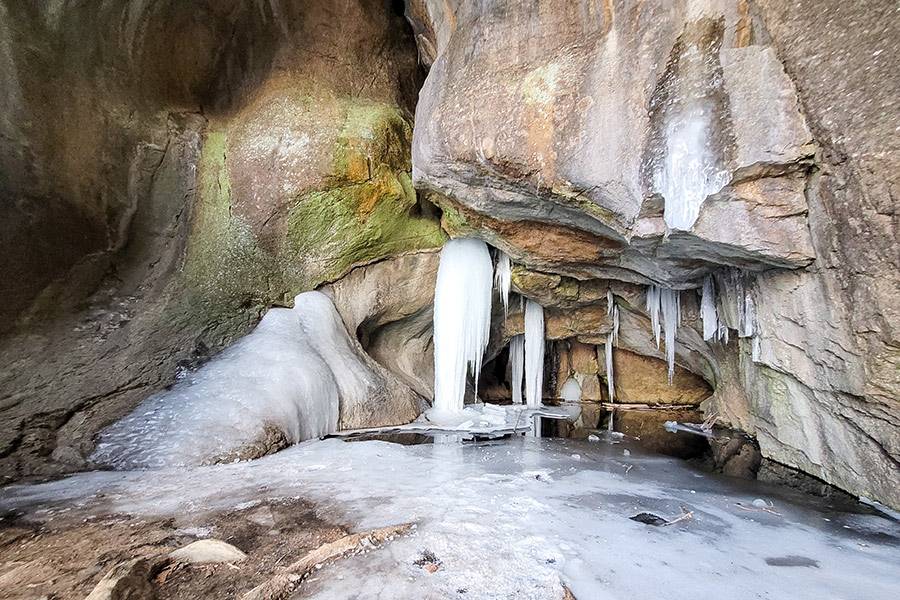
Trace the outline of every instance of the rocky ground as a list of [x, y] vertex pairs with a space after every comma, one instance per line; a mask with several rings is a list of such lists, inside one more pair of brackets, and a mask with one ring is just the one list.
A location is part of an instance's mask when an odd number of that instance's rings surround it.
[[[163, 518], [144, 518], [135, 515], [117, 514], [72, 520], [61, 514], [52, 518], [4, 516], [0, 533], [0, 596], [13, 600], [85, 598], [98, 585], [98, 581], [119, 564], [127, 564], [131, 581], [121, 587], [135, 590], [135, 595], [126, 597], [189, 600], [200, 598], [234, 598], [253, 587], [267, 581], [277, 572], [310, 551], [348, 534], [345, 528], [322, 517], [310, 503], [297, 499], [269, 500], [244, 508], [192, 516], [186, 521], [174, 516]], [[169, 553], [190, 543], [207, 537], [225, 541], [247, 554], [246, 560], [204, 564], [188, 564], [168, 559]], [[123, 598], [127, 596], [112, 594], [104, 598]], [[203, 524], [191, 527], [191, 522]]]

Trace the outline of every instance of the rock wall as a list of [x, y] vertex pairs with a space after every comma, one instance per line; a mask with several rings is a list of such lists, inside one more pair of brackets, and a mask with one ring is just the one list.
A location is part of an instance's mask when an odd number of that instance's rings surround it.
[[[898, 53], [898, 28], [892, 3], [786, 2], [779, 0], [691, 0], [644, 3], [605, 1], [546, 2], [410, 0], [407, 10], [428, 74], [419, 99], [413, 143], [413, 183], [444, 209], [443, 224], [452, 235], [475, 235], [506, 251], [521, 268], [513, 287], [548, 307], [548, 323], [561, 320], [550, 336], [600, 344], [611, 325], [605, 318], [605, 291], [612, 288], [621, 311], [620, 346], [643, 356], [662, 357], [652, 340], [639, 284], [652, 283], [681, 290], [685, 318], [678, 336], [677, 364], [700, 375], [717, 390], [704, 407], [722, 421], [757, 435], [763, 454], [853, 492], [900, 507], [900, 388], [896, 323], [898, 281], [896, 116], [899, 80], [891, 65]], [[738, 334], [737, 308], [720, 306], [722, 319], [733, 329], [730, 342], [701, 339], [695, 290], [710, 273], [725, 294], [731, 274], [743, 272], [755, 307], [754, 331]]]
[[[10, 478], [82, 468], [95, 432], [247, 331], [270, 305], [289, 304], [294, 295], [340, 277], [354, 266], [408, 251], [440, 246], [444, 237], [433, 211], [423, 210], [411, 185], [410, 145], [415, 94], [421, 80], [412, 34], [402, 15], [386, 0], [353, 0], [337, 6], [327, 1], [274, 0], [79, 2], [26, 3], [2, 0], [0, 4], [0, 267], [5, 282], [0, 292], [0, 475]], [[359, 410], [347, 418], [355, 424], [376, 424], [378, 417]]]

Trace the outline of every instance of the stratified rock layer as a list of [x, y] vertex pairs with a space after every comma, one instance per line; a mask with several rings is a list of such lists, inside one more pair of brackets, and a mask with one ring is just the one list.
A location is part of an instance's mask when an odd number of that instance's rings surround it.
[[[900, 155], [895, 128], [900, 85], [890, 57], [900, 52], [898, 24], [892, 3], [786, 2], [781, 0], [641, 3], [584, 1], [545, 3], [410, 0], [407, 12], [429, 74], [420, 96], [413, 145], [413, 180], [444, 210], [443, 225], [453, 235], [478, 235], [514, 258], [513, 288], [546, 305], [549, 324], [557, 310], [561, 325], [551, 336], [600, 345], [611, 325], [602, 318], [606, 287], [613, 289], [620, 312], [620, 347], [643, 356], [662, 358], [651, 337], [641, 292], [629, 283], [649, 283], [689, 290], [701, 287], [703, 275], [714, 272], [718, 289], [727, 299], [719, 319], [731, 329], [731, 341], [703, 341], [694, 291], [682, 292], [683, 321], [677, 336], [676, 361], [713, 385], [716, 394], [704, 406], [721, 420], [757, 435], [763, 454], [854, 492], [900, 507], [900, 354], [897, 331], [898, 253], [896, 200]], [[690, 200], [700, 202], [694, 223], [674, 225], [674, 212]], [[748, 297], [753, 301], [752, 330], [737, 334], [742, 319], [735, 308]], [[734, 269], [751, 274], [742, 292], [732, 286]], [[512, 314], [509, 334], [520, 330]]]

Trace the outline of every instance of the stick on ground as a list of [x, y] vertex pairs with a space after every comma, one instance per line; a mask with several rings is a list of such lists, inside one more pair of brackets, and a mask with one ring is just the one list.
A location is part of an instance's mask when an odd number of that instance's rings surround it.
[[287, 567], [284, 571], [243, 595], [242, 600], [275, 600], [285, 597], [292, 587], [318, 565], [358, 549], [378, 545], [395, 536], [406, 534], [414, 527], [413, 522], [376, 529], [346, 536], [318, 547]]

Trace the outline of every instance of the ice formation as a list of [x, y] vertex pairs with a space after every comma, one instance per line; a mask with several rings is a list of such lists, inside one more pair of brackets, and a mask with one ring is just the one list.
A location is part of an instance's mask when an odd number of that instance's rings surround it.
[[497, 288], [500, 293], [500, 297], [504, 310], [504, 315], [508, 314], [509, 300], [509, 296], [511, 284], [511, 263], [510, 258], [504, 251], [499, 251], [498, 259], [495, 274], [495, 280]]
[[578, 382], [574, 377], [569, 377], [562, 387], [560, 394], [561, 399], [568, 402], [579, 402], [581, 399], [581, 387]]
[[525, 346], [525, 336], [520, 334], [512, 337], [510, 341], [509, 353], [509, 357], [511, 372], [512, 402], [515, 404], [522, 404], [522, 389], [524, 373], [524, 368], [525, 356], [524, 352]]
[[610, 332], [607, 336], [605, 347], [606, 370], [609, 399], [611, 403], [614, 399], [614, 380], [613, 357], [613, 345], [618, 343], [619, 317], [619, 312], [611, 290], [607, 290], [607, 314], [611, 317], [612, 323], [612, 328]]
[[740, 331], [740, 337], [752, 337], [754, 334], [754, 319], [755, 315], [753, 298], [747, 290], [745, 295], [742, 309], [740, 314], [741, 318]]
[[659, 317], [660, 313], [660, 288], [654, 285], [650, 285], [647, 290], [646, 295], [646, 307], [651, 319], [651, 327], [655, 340], [658, 349], [660, 346], [660, 336], [661, 330]]
[[152, 468], [198, 464], [229, 455], [242, 445], [256, 440], [268, 426], [278, 428], [291, 443], [320, 436], [337, 430], [340, 403], [352, 404], [366, 399], [378, 382], [377, 377], [357, 353], [331, 300], [321, 292], [307, 292], [296, 297], [294, 309], [274, 308], [269, 310], [255, 329], [198, 370], [190, 374], [171, 389], [150, 397], [133, 412], [102, 432], [92, 461], [118, 468]]
[[703, 107], [694, 107], [684, 112], [681, 117], [670, 122], [666, 133], [666, 154], [663, 166], [658, 175], [657, 188], [664, 197], [664, 219], [669, 229], [690, 230], [698, 217], [701, 205], [707, 196], [720, 190], [728, 181], [728, 172], [718, 169], [708, 147], [708, 118]]
[[648, 288], [646, 305], [651, 317], [651, 324], [658, 348], [660, 337], [660, 313], [662, 317], [662, 329], [665, 333], [666, 355], [668, 367], [668, 380], [671, 385], [674, 375], [675, 353], [675, 337], [680, 321], [680, 291], [652, 285]]
[[703, 327], [703, 340], [709, 340], [719, 333], [719, 326], [717, 314], [715, 294], [715, 287], [712, 275], [707, 275], [703, 282], [701, 302], [701, 316]]
[[434, 339], [435, 391], [434, 410], [438, 412], [450, 412], [463, 410], [467, 371], [471, 370], [476, 384], [490, 330], [493, 265], [487, 246], [482, 240], [463, 238], [448, 241], [442, 248], [435, 291], [434, 310]]
[[540, 406], [542, 399], [544, 351], [544, 320], [543, 307], [528, 298], [525, 309], [525, 332], [524, 336], [525, 358], [525, 394], [527, 406], [534, 408]]
[[729, 172], [720, 166], [721, 159], [717, 155], [713, 140], [716, 126], [715, 86], [721, 86], [723, 80], [716, 73], [718, 59], [714, 59], [698, 39], [686, 41], [678, 58], [678, 74], [669, 92], [667, 104], [663, 107], [665, 123], [664, 134], [665, 141], [664, 156], [654, 172], [654, 188], [664, 199], [664, 220], [669, 228], [675, 230], [690, 230], [698, 217], [701, 206], [707, 196], [717, 192], [729, 181]]

